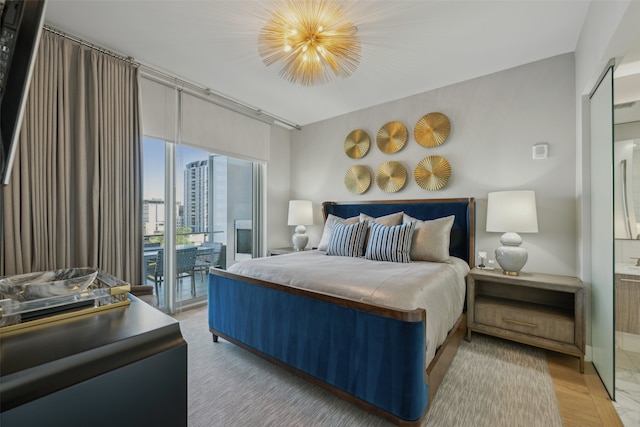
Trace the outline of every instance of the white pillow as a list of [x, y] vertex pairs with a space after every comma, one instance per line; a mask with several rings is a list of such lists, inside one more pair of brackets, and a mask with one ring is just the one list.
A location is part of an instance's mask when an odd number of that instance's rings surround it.
[[410, 254], [412, 261], [424, 261], [441, 262], [446, 261], [449, 257], [450, 235], [455, 216], [453, 215], [446, 217], [430, 220], [422, 221], [405, 214], [403, 217], [403, 223], [416, 222], [415, 230], [413, 234]]
[[331, 214], [329, 214], [325, 222], [322, 236], [317, 248], [317, 250], [326, 251], [327, 249], [333, 233], [333, 229], [336, 223], [340, 222], [347, 225], [355, 223], [359, 221], [359, 217], [358, 216], [345, 219]]

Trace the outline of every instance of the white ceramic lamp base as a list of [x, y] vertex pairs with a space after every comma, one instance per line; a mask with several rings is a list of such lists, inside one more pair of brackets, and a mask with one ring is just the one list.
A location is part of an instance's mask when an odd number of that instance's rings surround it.
[[496, 260], [502, 269], [504, 274], [509, 275], [517, 276], [526, 263], [528, 258], [528, 254], [525, 248], [521, 247], [522, 239], [517, 233], [512, 232], [508, 232], [503, 234], [500, 240], [503, 246], [499, 247], [495, 250], [495, 254]]
[[302, 251], [307, 246], [309, 238], [306, 234], [306, 227], [302, 225], [298, 225], [295, 229], [295, 233], [292, 237], [293, 247], [295, 251]]

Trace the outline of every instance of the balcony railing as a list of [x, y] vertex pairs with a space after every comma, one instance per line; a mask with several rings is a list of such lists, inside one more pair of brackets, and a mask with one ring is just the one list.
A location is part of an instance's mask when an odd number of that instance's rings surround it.
[[[188, 280], [193, 281], [191, 289], [192, 294], [199, 296], [206, 294], [206, 272], [209, 266], [215, 266], [226, 269], [226, 246], [225, 242], [214, 243], [214, 234], [220, 239], [224, 231], [215, 231], [213, 232], [189, 232], [177, 233], [175, 250], [178, 252], [189, 248], [197, 247], [197, 252], [196, 269], [201, 274], [193, 274]], [[155, 270], [158, 264], [159, 254], [163, 252], [164, 234], [144, 235], [143, 275], [145, 284], [155, 284], [164, 274], [164, 268], [160, 267], [161, 274], [156, 275]], [[158, 301], [165, 301], [162, 292], [162, 287], [155, 285], [155, 291], [158, 296]], [[183, 296], [178, 298], [178, 302], [189, 298]], [[180, 291], [180, 285], [177, 290]]]
[[[199, 246], [206, 245], [218, 241], [222, 242], [222, 240], [214, 240], [214, 237], [224, 234], [224, 231], [218, 230], [219, 231], [207, 232], [192, 232], [176, 233], [176, 245], [185, 244]], [[163, 246], [164, 238], [164, 234], [143, 235], [143, 242], [145, 250], [148, 249], [158, 248]]]

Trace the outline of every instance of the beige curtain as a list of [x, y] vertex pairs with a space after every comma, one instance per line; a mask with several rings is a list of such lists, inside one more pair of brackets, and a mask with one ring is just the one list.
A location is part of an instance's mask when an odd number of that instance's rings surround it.
[[132, 283], [138, 283], [141, 275], [142, 234], [141, 219], [141, 135], [138, 80], [138, 69], [129, 63], [75, 43], [45, 30], [42, 36], [10, 182], [4, 189], [2, 197], [4, 255], [0, 262], [0, 275], [9, 275], [60, 268], [84, 266], [96, 267]]

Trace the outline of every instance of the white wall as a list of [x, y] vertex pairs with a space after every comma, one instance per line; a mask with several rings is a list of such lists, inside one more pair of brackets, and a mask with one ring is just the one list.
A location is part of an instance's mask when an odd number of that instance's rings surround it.
[[265, 213], [266, 235], [264, 239], [266, 243], [265, 254], [268, 248], [288, 247], [292, 245], [291, 238], [293, 229], [290, 233], [287, 225], [288, 205], [290, 197], [290, 183], [291, 161], [290, 153], [291, 139], [291, 133], [296, 131], [289, 131], [274, 124], [271, 128], [270, 141], [270, 158], [266, 168], [266, 194]]
[[236, 232], [235, 221], [240, 220], [252, 220], [253, 200], [251, 191], [252, 173], [252, 167], [250, 162], [227, 157], [225, 160], [227, 164], [227, 187], [226, 191], [227, 201], [227, 221], [226, 228], [227, 232], [226, 261], [226, 266], [229, 267], [237, 261], [235, 254], [236, 250], [236, 243], [235, 234]]
[[[291, 132], [291, 198], [313, 199], [316, 210], [316, 225], [309, 227], [310, 245], [317, 245], [322, 229], [320, 207], [322, 201], [475, 197], [477, 201], [477, 220], [476, 249], [492, 252], [499, 243], [499, 233], [485, 233], [486, 198], [489, 191], [513, 189], [532, 189], [536, 191], [540, 233], [523, 235], [524, 245], [529, 250], [529, 261], [523, 270], [565, 274], [576, 274], [575, 181], [575, 88], [573, 54], [566, 54], [395, 101], [306, 126], [299, 132]], [[352, 195], [344, 186], [344, 174], [354, 164], [367, 164], [374, 174], [380, 164], [389, 160], [401, 161], [405, 166], [409, 176], [406, 186], [397, 193], [385, 193], [374, 184], [364, 195]], [[452, 178], [441, 191], [429, 192], [419, 187], [413, 179], [413, 171], [420, 158], [431, 155], [444, 156], [452, 166]], [[448, 116], [452, 125], [452, 131], [447, 141], [437, 148], [427, 149], [417, 144], [413, 136], [414, 126], [421, 117], [430, 112], [442, 112]], [[390, 121], [401, 121], [407, 128], [409, 137], [404, 149], [392, 155], [383, 154], [374, 143], [379, 127]], [[343, 145], [346, 137], [353, 129], [364, 129], [372, 139], [372, 147], [365, 157], [357, 161], [345, 156]], [[532, 144], [549, 142], [550, 156], [545, 160], [531, 160]]]

